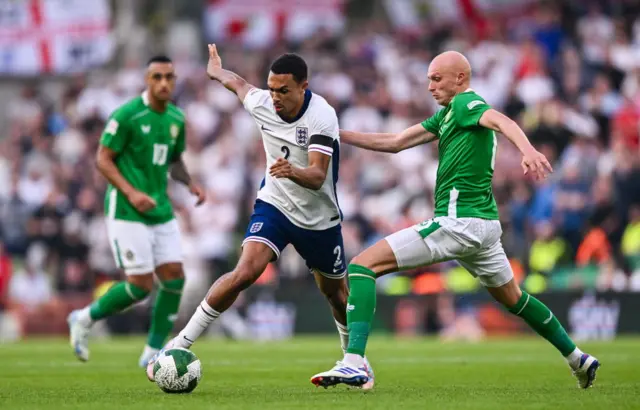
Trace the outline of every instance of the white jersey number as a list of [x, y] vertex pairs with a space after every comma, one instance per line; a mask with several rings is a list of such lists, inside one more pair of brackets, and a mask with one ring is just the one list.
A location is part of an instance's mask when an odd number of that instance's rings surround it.
[[286, 160], [288, 159], [290, 155], [290, 151], [289, 147], [285, 146], [282, 146], [280, 151], [284, 153], [284, 159]]
[[153, 148], [153, 156], [152, 163], [155, 165], [162, 166], [166, 164], [168, 152], [168, 144], [154, 144]]

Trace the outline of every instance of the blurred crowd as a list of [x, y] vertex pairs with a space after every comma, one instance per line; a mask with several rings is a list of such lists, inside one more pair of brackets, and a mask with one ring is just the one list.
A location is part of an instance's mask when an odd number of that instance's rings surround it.
[[[462, 51], [473, 66], [472, 87], [492, 105], [519, 122], [535, 146], [547, 156], [556, 170], [547, 181], [534, 181], [522, 174], [518, 152], [505, 138], [499, 138], [493, 190], [499, 204], [504, 233], [503, 243], [521, 280], [529, 276], [548, 279], [567, 266], [585, 271], [567, 286], [625, 289], [633, 286], [640, 242], [640, 11], [623, 1], [614, 10], [590, 3], [550, 2], [515, 15], [495, 16], [472, 25], [426, 25], [421, 30], [395, 31], [381, 20], [359, 25], [338, 38], [322, 33], [297, 45], [277, 45], [266, 51], [247, 53], [231, 44], [221, 45], [223, 64], [258, 86], [264, 86], [270, 61], [282, 52], [294, 50], [306, 59], [311, 70], [310, 89], [324, 96], [337, 110], [341, 128], [373, 132], [396, 132], [423, 120], [438, 109], [427, 90], [427, 68], [433, 55], [448, 49]], [[5, 105], [11, 124], [0, 134], [0, 304], [18, 304], [34, 310], [70, 295], [90, 294], [101, 280], [119, 278], [109, 247], [103, 217], [104, 180], [94, 167], [94, 155], [104, 123], [115, 108], [141, 92], [144, 86], [143, 58], [115, 71], [91, 73], [69, 79], [62, 97], [53, 101], [35, 84], [25, 86], [20, 98]], [[266, 161], [258, 130], [233, 93], [206, 78], [203, 61], [175, 61], [178, 78], [175, 101], [185, 112], [188, 120], [187, 167], [208, 189], [208, 202], [199, 208], [183, 188], [173, 183], [170, 189], [182, 229], [186, 274], [195, 289], [204, 288], [220, 274], [233, 267]], [[436, 142], [390, 156], [342, 146], [338, 194], [345, 219], [343, 231], [348, 258], [386, 235], [432, 216], [437, 157]], [[289, 248], [275, 267], [271, 265], [262, 280], [266, 283], [283, 280], [312, 280], [299, 257]], [[456, 269], [448, 262], [424, 271], [399, 274], [394, 277], [408, 279], [408, 291], [446, 287], [446, 280], [419, 282], [416, 277]], [[380, 291], [394, 286], [392, 275]]]

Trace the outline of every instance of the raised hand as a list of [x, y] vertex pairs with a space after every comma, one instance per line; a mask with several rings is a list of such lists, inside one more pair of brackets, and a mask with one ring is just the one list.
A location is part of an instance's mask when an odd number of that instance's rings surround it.
[[216, 44], [209, 44], [208, 47], [209, 54], [209, 58], [207, 66], [207, 73], [209, 77], [214, 78], [216, 71], [222, 68], [222, 62], [217, 50]]

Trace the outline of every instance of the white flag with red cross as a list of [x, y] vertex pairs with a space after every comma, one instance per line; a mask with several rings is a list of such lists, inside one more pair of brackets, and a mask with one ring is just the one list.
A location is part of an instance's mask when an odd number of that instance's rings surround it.
[[0, 75], [36, 75], [45, 73], [58, 74], [79, 72], [104, 64], [110, 60], [113, 50], [113, 42], [111, 36], [111, 13], [108, 0], [0, 0]]
[[342, 31], [346, 21], [343, 9], [345, 0], [209, 0], [204, 20], [205, 33], [210, 41], [221, 42], [230, 41], [239, 43], [250, 48], [266, 48], [273, 44], [280, 39], [295, 41], [303, 40], [320, 30], [326, 30], [334, 34]]

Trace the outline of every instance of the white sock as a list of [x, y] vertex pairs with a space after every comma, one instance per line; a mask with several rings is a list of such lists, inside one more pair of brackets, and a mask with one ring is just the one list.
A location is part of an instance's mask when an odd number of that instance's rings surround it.
[[346, 364], [351, 366], [354, 367], [359, 368], [364, 366], [364, 358], [361, 356], [357, 354], [350, 353], [346, 353], [343, 360]]
[[209, 325], [219, 317], [221, 314], [209, 306], [205, 299], [203, 300], [196, 310], [187, 324], [175, 339], [175, 344], [177, 347], [190, 348], [200, 335], [207, 329]]
[[78, 318], [79, 323], [82, 325], [86, 327], [90, 327], [92, 326], [94, 322], [91, 318], [90, 313], [90, 305], [89, 305], [79, 311]]
[[335, 322], [340, 338], [342, 351], [344, 355], [348, 346], [349, 340], [349, 334], [346, 326], [340, 323], [336, 320]]
[[572, 353], [571, 353], [567, 356], [565, 358], [567, 362], [570, 366], [571, 368], [576, 369], [580, 364], [580, 360], [583, 354], [584, 354], [577, 346]]

